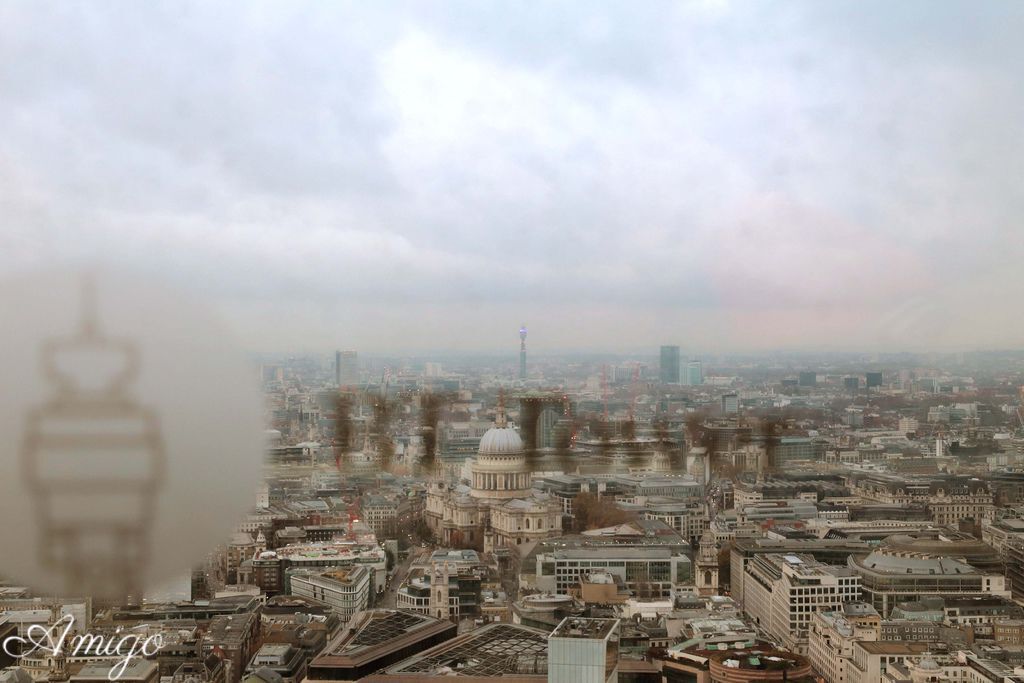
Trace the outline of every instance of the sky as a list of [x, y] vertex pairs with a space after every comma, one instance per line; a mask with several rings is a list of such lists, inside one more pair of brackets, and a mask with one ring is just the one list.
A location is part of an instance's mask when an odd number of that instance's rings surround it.
[[0, 2], [0, 273], [96, 262], [160, 279], [214, 306], [249, 350], [400, 352], [517, 350], [520, 323], [527, 323], [531, 352], [656, 350], [659, 344], [679, 344], [685, 351], [832, 350], [932, 350], [1024, 347], [1024, 236], [1024, 2], [729, 2], [320, 2], [24, 2]]

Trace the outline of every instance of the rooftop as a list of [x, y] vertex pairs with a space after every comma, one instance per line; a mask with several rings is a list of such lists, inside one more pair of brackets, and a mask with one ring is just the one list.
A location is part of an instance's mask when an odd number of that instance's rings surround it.
[[462, 635], [402, 661], [367, 679], [371, 681], [396, 676], [456, 676], [478, 678], [547, 677], [547, 635], [545, 631], [518, 625], [495, 623]]
[[620, 622], [616, 619], [599, 619], [576, 617], [566, 617], [550, 635], [554, 638], [573, 638], [603, 640], [611, 633]]
[[440, 549], [435, 551], [431, 554], [430, 563], [440, 562], [479, 562], [479, 555], [476, 550], [466, 549]]
[[725, 652], [708, 652], [710, 658], [718, 660], [725, 667], [734, 669], [763, 671], [767, 670], [784, 671], [808, 666], [808, 660], [799, 655], [784, 651], [755, 648], [757, 649], [732, 650]]
[[776, 553], [765, 553], [757, 558], [755, 566], [766, 563], [772, 566], [777, 578], [788, 571], [801, 577], [814, 577], [826, 574], [838, 577], [851, 577], [858, 576], [854, 571], [847, 567], [830, 565], [817, 561], [812, 555], [790, 553], [786, 554]]
[[894, 552], [883, 550], [876, 550], [863, 559], [859, 559], [851, 556], [850, 561], [853, 567], [870, 569], [880, 573], [919, 575], [960, 575], [979, 574], [975, 568], [965, 563], [949, 557], [934, 557], [923, 554], [907, 552]]
[[878, 612], [870, 603], [860, 602], [848, 602], [843, 604], [842, 609], [843, 613], [848, 616], [879, 616]]
[[724, 617], [712, 617], [691, 619], [686, 626], [696, 635], [740, 633], [752, 632], [753, 628], [740, 618], [733, 616], [728, 616]]
[[357, 584], [369, 575], [369, 570], [363, 566], [356, 565], [349, 567], [337, 567], [323, 572], [308, 571], [304, 574], [296, 572], [296, 576], [306, 576], [313, 577], [317, 576], [330, 582], [348, 586], [353, 584]]
[[933, 643], [924, 642], [902, 641], [858, 641], [857, 646], [861, 648], [870, 654], [889, 655], [908, 655], [921, 654], [935, 647]]
[[346, 627], [311, 663], [314, 668], [359, 665], [372, 661], [386, 654], [448, 632], [454, 633], [456, 627], [451, 622], [415, 613], [388, 609], [363, 610], [354, 615]]
[[216, 615], [211, 621], [206, 634], [206, 640], [223, 645], [230, 645], [244, 641], [252, 631], [254, 626], [253, 622], [259, 620], [259, 616], [254, 612], [240, 614]]
[[[155, 675], [157, 666], [156, 661], [142, 660], [134, 660], [127, 665], [122, 673], [117, 679], [122, 681], [139, 680], [145, 680]], [[72, 680], [96, 680], [109, 681], [109, 677], [112, 667], [121, 666], [119, 662], [102, 662], [86, 663], [76, 675], [72, 676]]]
[[339, 644], [332, 652], [332, 654], [350, 653], [360, 649], [372, 647], [389, 641], [405, 633], [435, 623], [434, 619], [410, 612], [373, 610], [368, 614], [369, 618], [354, 630], [352, 637]]
[[569, 548], [561, 550], [555, 550], [549, 554], [558, 559], [617, 558], [643, 560], [658, 559], [670, 559], [673, 555], [669, 548], [657, 546], [653, 547], [635, 548], [602, 546], [590, 548]]

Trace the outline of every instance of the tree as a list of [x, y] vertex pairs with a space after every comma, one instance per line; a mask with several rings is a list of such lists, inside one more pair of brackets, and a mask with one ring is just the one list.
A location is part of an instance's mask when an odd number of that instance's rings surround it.
[[335, 428], [334, 437], [332, 446], [334, 451], [335, 461], [340, 470], [343, 465], [343, 456], [350, 451], [353, 433], [351, 416], [352, 400], [348, 394], [340, 394], [336, 397], [334, 406]]
[[591, 493], [582, 492], [573, 500], [573, 512], [577, 529], [582, 531], [607, 527], [625, 523], [637, 519], [636, 513], [623, 510], [607, 500], [603, 500]]
[[414, 523], [412, 527], [411, 533], [414, 539], [419, 542], [424, 542], [430, 544], [434, 544], [435, 540], [434, 534], [425, 520], [419, 517]]
[[386, 472], [391, 470], [395, 448], [394, 444], [389, 433], [392, 407], [385, 397], [381, 396], [373, 400], [373, 429], [381, 464], [381, 470]]
[[719, 571], [719, 585], [720, 587], [731, 583], [731, 543], [726, 543], [720, 549], [717, 556]]
[[441, 418], [443, 410], [449, 399], [448, 395], [426, 392], [420, 395], [420, 432], [423, 442], [423, 452], [420, 462], [421, 469], [425, 472], [431, 472], [437, 464], [436, 456], [437, 444], [437, 425]]

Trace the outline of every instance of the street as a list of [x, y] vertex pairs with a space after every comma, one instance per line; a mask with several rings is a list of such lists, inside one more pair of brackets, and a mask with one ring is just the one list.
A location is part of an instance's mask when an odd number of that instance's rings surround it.
[[411, 548], [407, 558], [398, 565], [391, 577], [390, 582], [384, 593], [378, 600], [377, 606], [383, 608], [395, 608], [396, 604], [397, 590], [405, 580], [412, 565], [421, 554], [430, 550], [419, 547]]

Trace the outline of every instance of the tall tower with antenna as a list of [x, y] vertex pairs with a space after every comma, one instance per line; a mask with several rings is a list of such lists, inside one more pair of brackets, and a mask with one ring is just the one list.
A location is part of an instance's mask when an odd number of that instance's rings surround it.
[[526, 345], [527, 329], [524, 322], [520, 327], [519, 334], [521, 341], [519, 371], [519, 379], [524, 380], [526, 379]]

